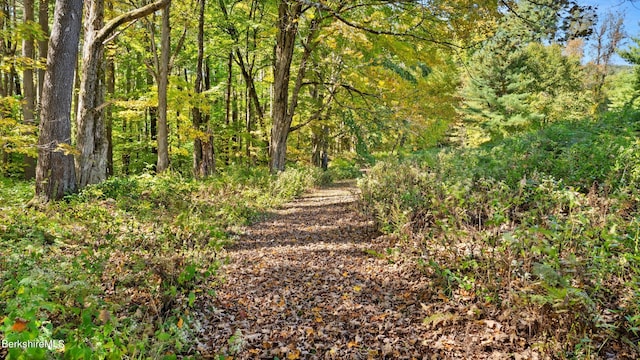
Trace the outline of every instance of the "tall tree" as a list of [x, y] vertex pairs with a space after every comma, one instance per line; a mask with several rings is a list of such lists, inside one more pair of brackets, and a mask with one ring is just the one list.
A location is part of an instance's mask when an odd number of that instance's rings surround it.
[[621, 57], [636, 66], [634, 67], [635, 77], [633, 87], [634, 93], [631, 98], [631, 99], [627, 101], [627, 104], [633, 104], [640, 96], [640, 38], [636, 37], [632, 37], [632, 41], [636, 44], [625, 50], [620, 52]]
[[[36, 91], [34, 81], [34, 68], [33, 64], [35, 51], [35, 41], [33, 34], [27, 33], [24, 37], [22, 45], [22, 53], [25, 63], [23, 71], [23, 119], [26, 124], [35, 125], [35, 119]], [[27, 28], [34, 22], [34, 0], [23, 0], [24, 7], [23, 20]], [[25, 155], [25, 179], [31, 179], [35, 178], [35, 171], [36, 159]]]
[[57, 0], [54, 14], [54, 23], [48, 46], [47, 67], [44, 80], [38, 149], [38, 159], [36, 171], [36, 196], [45, 201], [60, 199], [67, 193], [76, 191], [76, 183], [73, 156], [71, 152], [71, 104], [75, 67], [82, 17], [82, 0]]
[[[586, 36], [588, 31], [578, 26], [568, 26], [559, 36], [558, 17], [563, 8], [562, 2], [556, 4], [546, 0], [535, 3], [523, 0], [514, 4], [501, 20], [494, 35], [490, 37], [471, 55], [469, 72], [462, 90], [464, 101], [462, 108], [463, 116], [468, 125], [464, 130], [464, 143], [477, 143], [486, 140], [499, 138], [511, 133], [533, 126], [540, 126], [558, 119], [579, 116], [586, 111], [579, 77], [581, 73], [579, 59], [562, 56], [562, 49], [556, 41], [574, 39], [578, 36]], [[553, 42], [550, 46], [541, 45], [546, 42]], [[573, 14], [583, 14], [579, 10]]]
[[605, 80], [609, 70], [612, 57], [626, 36], [624, 30], [624, 17], [620, 14], [616, 14], [608, 13], [601, 24], [597, 28], [595, 32], [593, 48], [595, 54], [592, 62], [589, 67], [591, 71], [592, 79], [590, 86], [593, 92], [594, 102], [596, 111], [602, 111], [606, 110], [606, 95], [603, 91]]
[[78, 176], [78, 186], [82, 188], [89, 184], [97, 183], [106, 179], [107, 173], [108, 142], [106, 138], [106, 128], [103, 114], [104, 106], [104, 91], [100, 76], [104, 62], [103, 52], [105, 43], [109, 41], [115, 30], [120, 26], [150, 14], [168, 5], [171, 0], [159, 0], [116, 17], [104, 25], [104, 0], [90, 0], [85, 3], [87, 15], [85, 22], [80, 92], [79, 97], [79, 108], [77, 122], [77, 146], [80, 152], [76, 159], [76, 164]]
[[[203, 114], [199, 106], [199, 100], [192, 110], [192, 122], [197, 135], [194, 141], [193, 164], [193, 171], [196, 177], [202, 178], [211, 175], [215, 170], [215, 156], [213, 142], [213, 136], [211, 133], [208, 114]], [[205, 16], [206, 0], [199, 0], [198, 29], [197, 42], [198, 48], [196, 65], [195, 90], [196, 97], [200, 97], [204, 89], [204, 76], [203, 72], [204, 56], [204, 30]]]
[[[300, 1], [281, 0], [278, 7], [277, 33], [276, 38], [274, 66], [273, 100], [272, 105], [272, 125], [270, 145], [270, 168], [272, 172], [279, 172], [284, 170], [286, 161], [286, 153], [287, 141], [294, 114], [298, 104], [299, 95], [307, 67], [307, 62], [315, 46], [313, 43], [317, 34], [320, 23], [322, 19], [319, 8], [309, 6]], [[291, 68], [300, 24], [303, 14], [310, 9], [319, 12], [310, 21], [308, 33], [302, 45], [303, 51], [298, 67], [297, 75], [294, 87], [290, 89]]]
[[[39, 56], [40, 60], [46, 62], [48, 47], [49, 21], [49, 0], [39, 0], [38, 19], [38, 23], [44, 36], [41, 37], [38, 41], [38, 48]], [[41, 102], [44, 80], [45, 68], [38, 68], [38, 98]]]
[[[286, 143], [292, 121], [298, 106], [300, 91], [303, 85], [309, 58], [317, 46], [321, 30], [334, 21], [342, 23], [353, 31], [395, 37], [419, 43], [424, 42], [450, 47], [468, 37], [470, 24], [488, 15], [495, 16], [497, 7], [497, 1], [488, 0], [477, 2], [471, 5], [464, 1], [457, 2], [453, 7], [449, 1], [432, 1], [427, 2], [392, 0], [364, 0], [354, 3], [350, 1], [311, 2], [307, 1], [279, 0], [278, 5], [278, 18], [276, 22], [277, 31], [275, 44], [273, 73], [272, 124], [270, 147], [270, 167], [273, 172], [281, 171], [285, 168], [286, 154]], [[292, 84], [292, 64], [296, 64], [295, 80]]]
[[158, 83], [158, 155], [156, 172], [160, 173], [168, 169], [169, 163], [168, 134], [167, 111], [167, 96], [168, 80], [171, 54], [170, 41], [170, 14], [171, 0], [169, 0], [167, 5], [163, 8], [161, 34], [161, 54], [159, 64], [157, 81]]

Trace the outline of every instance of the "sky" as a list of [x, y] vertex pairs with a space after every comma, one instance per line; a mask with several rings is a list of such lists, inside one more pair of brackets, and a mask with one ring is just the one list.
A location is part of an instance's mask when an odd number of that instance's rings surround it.
[[[592, 5], [597, 7], [598, 16], [599, 20], [604, 18], [607, 13], [621, 13], [624, 17], [624, 25], [626, 33], [630, 36], [635, 37], [640, 37], [640, 0], [576, 0], [581, 5]], [[616, 55], [616, 58], [612, 59], [614, 64], [627, 64], [623, 59]], [[626, 40], [623, 48], [633, 43], [632, 41]], [[589, 57], [589, 49], [587, 48], [587, 57]]]

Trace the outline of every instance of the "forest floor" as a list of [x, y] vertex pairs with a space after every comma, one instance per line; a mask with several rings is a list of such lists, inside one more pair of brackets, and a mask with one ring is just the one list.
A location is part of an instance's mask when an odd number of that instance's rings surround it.
[[537, 354], [518, 344], [518, 339], [509, 336], [499, 321], [479, 318], [477, 309], [466, 309], [457, 305], [447, 305], [448, 301], [416, 267], [415, 262], [395, 256], [396, 242], [392, 237], [378, 234], [373, 221], [357, 212], [357, 190], [352, 182], [342, 182], [329, 187], [318, 189], [273, 211], [262, 221], [242, 229], [234, 245], [226, 249], [227, 263], [221, 270], [222, 282], [216, 290], [216, 297], [204, 300], [194, 317], [199, 319], [199, 352], [209, 358], [235, 358], [296, 359], [333, 358], [338, 359], [407, 358], [538, 358]]

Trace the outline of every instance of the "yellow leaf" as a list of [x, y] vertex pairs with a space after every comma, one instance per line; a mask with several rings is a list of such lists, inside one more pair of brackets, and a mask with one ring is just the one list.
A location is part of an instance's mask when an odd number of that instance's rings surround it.
[[62, 152], [65, 156], [68, 155], [80, 155], [80, 151], [72, 146], [72, 145], [65, 143], [59, 143], [54, 151], [57, 152]]
[[349, 341], [351, 342], [348, 342], [347, 346], [348, 348], [359, 347], [359, 344], [358, 343], [354, 341]]
[[184, 323], [182, 318], [179, 318], [177, 325], [178, 328], [182, 328], [183, 327], [183, 323]]
[[287, 355], [287, 359], [292, 360], [296, 360], [300, 358], [300, 351], [296, 349]]
[[353, 290], [356, 292], [360, 292], [362, 289], [362, 287], [358, 285], [357, 285], [353, 287]]

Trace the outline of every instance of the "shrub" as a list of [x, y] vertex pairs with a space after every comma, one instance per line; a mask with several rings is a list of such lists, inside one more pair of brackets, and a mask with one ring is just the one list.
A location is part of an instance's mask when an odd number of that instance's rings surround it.
[[605, 346], [623, 347], [637, 337], [640, 314], [638, 304], [640, 269], [637, 256], [640, 221], [637, 216], [638, 193], [637, 188], [640, 165], [638, 142], [629, 137], [631, 129], [635, 129], [637, 116], [619, 117], [609, 114], [599, 123], [586, 122], [555, 125], [545, 130], [478, 149], [456, 150], [446, 149], [437, 153], [423, 153], [409, 161], [387, 161], [376, 164], [359, 183], [366, 209], [376, 215], [382, 229], [403, 236], [407, 254], [414, 254], [418, 265], [449, 296], [468, 299], [470, 295], [484, 307], [494, 306], [517, 318], [545, 317], [555, 328], [539, 326], [529, 335], [531, 343], [544, 343], [549, 354], [572, 354], [593, 352]]
[[80, 193], [66, 197], [64, 201], [35, 208], [22, 206], [33, 197], [33, 184], [0, 179], [0, 241], [2, 245], [0, 267], [0, 331], [4, 339], [11, 341], [39, 340], [65, 342], [62, 350], [31, 349], [24, 354], [21, 349], [8, 350], [10, 359], [60, 357], [72, 359], [93, 358], [160, 358], [173, 355], [192, 356], [196, 350], [186, 345], [194, 342], [195, 331], [189, 314], [201, 297], [209, 294], [215, 282], [221, 248], [231, 241], [227, 232], [250, 221], [268, 206], [284, 202], [313, 184], [315, 173], [302, 169], [292, 169], [275, 178], [265, 169], [228, 169], [223, 173], [200, 182], [169, 173], [157, 176], [141, 175], [124, 178], [112, 178], [100, 184], [87, 187]]

